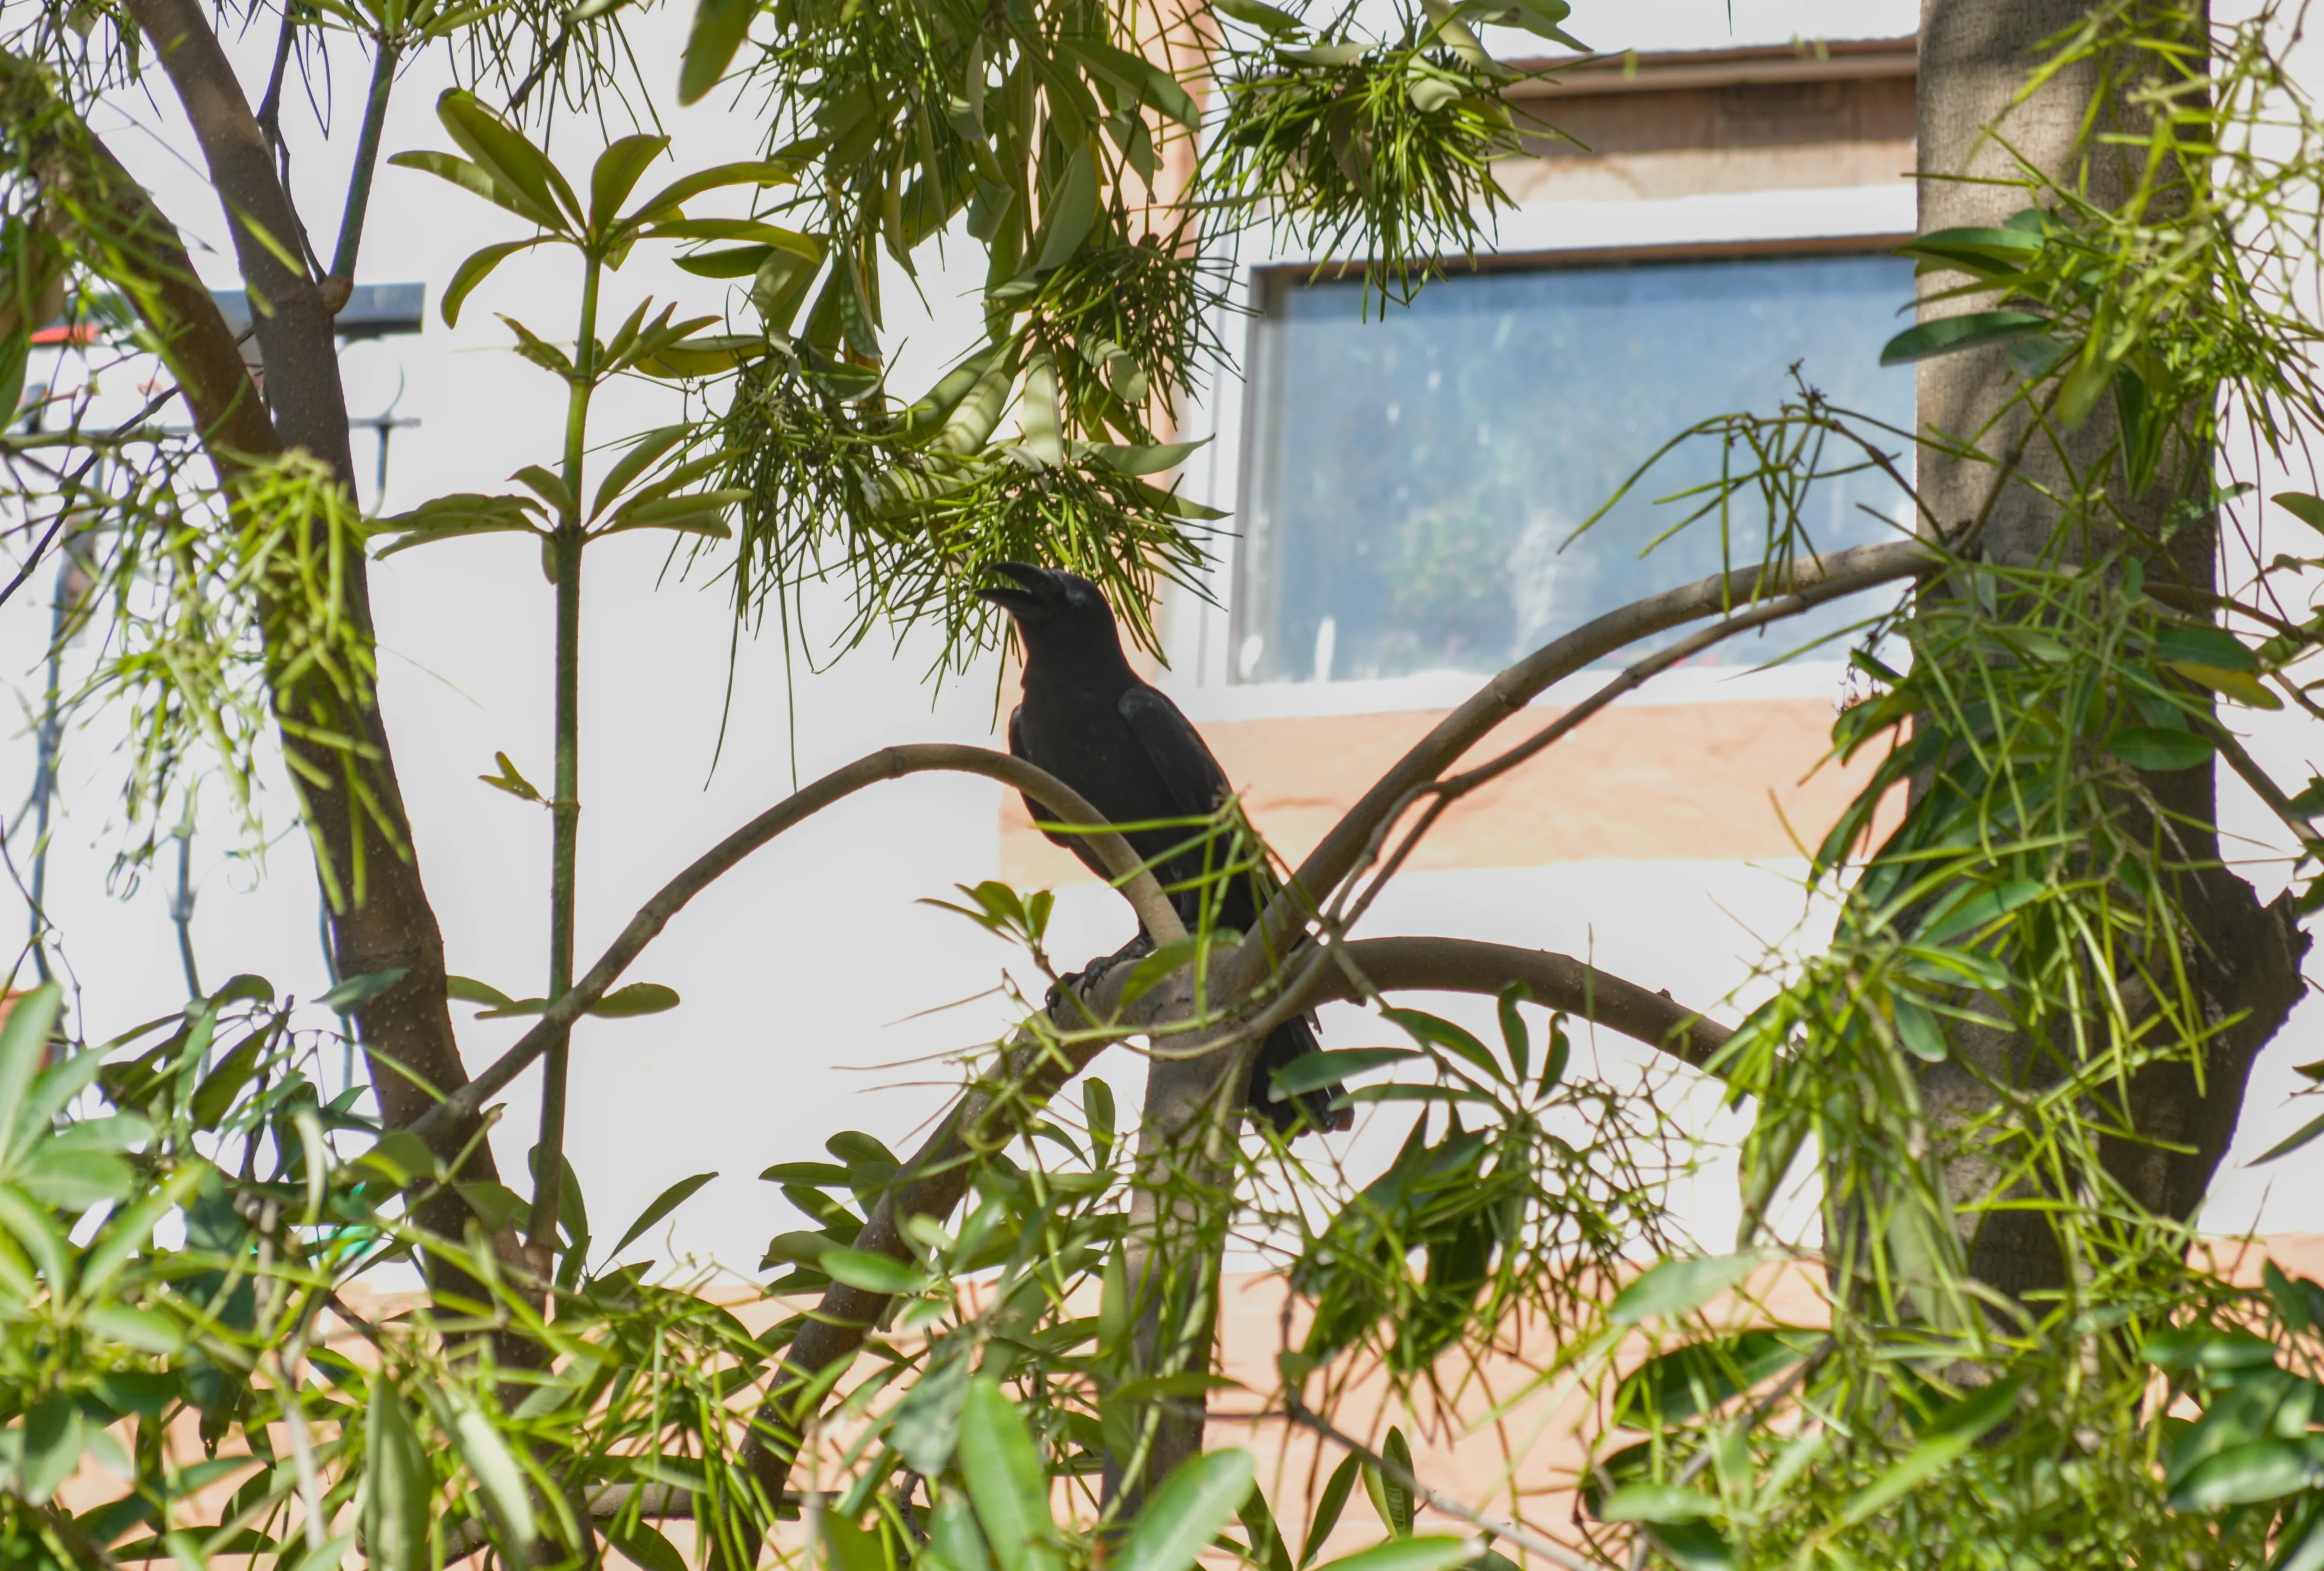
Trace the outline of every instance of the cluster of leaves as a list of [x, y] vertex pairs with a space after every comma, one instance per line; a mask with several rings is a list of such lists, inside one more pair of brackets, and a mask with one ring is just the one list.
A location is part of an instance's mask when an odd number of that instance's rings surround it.
[[[166, 804], [206, 751], [235, 790], [237, 808], [255, 830], [251, 786], [277, 729], [293, 743], [283, 753], [300, 790], [346, 791], [395, 846], [395, 818], [378, 799], [366, 763], [377, 751], [363, 723], [376, 673], [370, 630], [352, 596], [351, 568], [364, 547], [364, 531], [345, 491], [317, 459], [299, 451], [239, 474], [223, 496], [192, 497], [166, 485], [134, 500], [152, 513], [108, 541], [97, 601], [79, 608], [75, 622], [103, 615], [110, 624], [111, 652], [92, 675], [83, 698], [118, 694], [133, 714], [127, 793], [130, 818], [147, 827], [137, 857], [151, 855]], [[320, 862], [334, 899], [362, 898], [365, 875], [359, 837], [356, 861], [346, 869]]]

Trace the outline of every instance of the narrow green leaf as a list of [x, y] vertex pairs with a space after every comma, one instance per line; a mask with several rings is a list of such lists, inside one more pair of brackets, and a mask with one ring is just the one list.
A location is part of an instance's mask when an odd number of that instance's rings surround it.
[[1306, 1054], [1272, 1073], [1275, 1085], [1286, 1095], [1299, 1095], [1396, 1062], [1425, 1059], [1426, 1055], [1408, 1049], [1358, 1049], [1327, 1050]]
[[1418, 1040], [1446, 1049], [1494, 1079], [1499, 1078], [1499, 1060], [1471, 1033], [1452, 1022], [1421, 1012], [1390, 1007], [1380, 1012], [1381, 1017], [1403, 1028]]
[[1203, 1453], [1179, 1466], [1149, 1499], [1116, 1553], [1107, 1558], [1111, 1571], [1188, 1571], [1250, 1494], [1256, 1468], [1249, 1452], [1231, 1448]]
[[1690, 1313], [1740, 1283], [1772, 1257], [1763, 1252], [1748, 1251], [1727, 1256], [1666, 1260], [1655, 1265], [1618, 1293], [1608, 1311], [1608, 1321], [1618, 1325], [1634, 1325], [1652, 1317], [1668, 1317]]
[[2286, 492], [2273, 494], [2273, 500], [2296, 519], [2320, 531], [2324, 531], [2324, 499], [2310, 494]]
[[1042, 248], [1034, 271], [1045, 273], [1064, 263], [1079, 249], [1093, 225], [1098, 209], [1098, 174], [1087, 145], [1076, 148], [1046, 217]]
[[1361, 1467], [1360, 1459], [1351, 1454], [1334, 1470], [1316, 1504], [1314, 1513], [1305, 1534], [1298, 1563], [1302, 1571], [1313, 1563], [1337, 1523], [1358, 1479]]
[[507, 1552], [520, 1562], [529, 1552], [537, 1530], [523, 1472], [489, 1417], [462, 1393], [456, 1393], [451, 1429], [456, 1446], [472, 1475]]
[[715, 1170], [690, 1176], [669, 1187], [648, 1206], [624, 1233], [609, 1253], [616, 1257], [633, 1242], [670, 1214], [702, 1187], [718, 1176]]
[[1325, 1564], [1321, 1571], [1447, 1571], [1475, 1557], [1476, 1539], [1434, 1535], [1399, 1539]]
[[372, 998], [384, 993], [398, 984], [406, 974], [405, 968], [396, 968], [346, 978], [314, 1000], [317, 1004], [341, 1013], [350, 1012]]
[[183, 1350], [187, 1338], [185, 1328], [171, 1317], [159, 1311], [135, 1308], [116, 1305], [104, 1305], [88, 1309], [78, 1317], [85, 1329], [103, 1340], [140, 1351], [164, 1355], [175, 1355]]
[[1211, 0], [1211, 10], [1277, 36], [1300, 32], [1303, 25], [1298, 17], [1260, 0]]
[[884, 1255], [847, 1248], [825, 1250], [816, 1262], [816, 1267], [835, 1280], [862, 1290], [891, 1297], [919, 1292], [930, 1284], [927, 1277], [914, 1267]]
[[641, 134], [623, 137], [611, 143], [596, 161], [592, 170], [589, 221], [592, 230], [601, 235], [608, 233], [616, 220], [622, 203], [628, 198], [645, 171], [667, 150], [670, 140], [666, 136]]
[[618, 1519], [601, 1527], [607, 1539], [620, 1554], [643, 1571], [688, 1571], [684, 1556], [661, 1531], [644, 1520], [623, 1527]]
[[2024, 311], [1997, 310], [1969, 313], [1921, 324], [1893, 337], [1883, 349], [1878, 363], [1885, 366], [1906, 364], [1956, 352], [2006, 343], [2046, 331], [2052, 323], [2045, 318]]
[[5, 1023], [0, 1023], [0, 1159], [11, 1152], [31, 1086], [41, 1071], [42, 1057], [61, 1007], [61, 987], [51, 982], [7, 1004]]
[[525, 239], [487, 245], [470, 254], [460, 263], [447, 284], [439, 308], [441, 318], [447, 327], [456, 327], [461, 307], [470, 293], [491, 275], [503, 262], [517, 254], [546, 243], [549, 237], [539, 236]]
[[422, 1571], [428, 1563], [428, 1531], [436, 1482], [429, 1457], [388, 1370], [374, 1370], [364, 1434], [364, 1492], [362, 1518], [369, 1563], [382, 1571]]
[[979, 1523], [1003, 1571], [1047, 1571], [1058, 1561], [1047, 1541], [1055, 1529], [1049, 1506], [1047, 1482], [1031, 1434], [1019, 1413], [992, 1377], [982, 1374], [971, 1382], [963, 1407], [957, 1461]]
[[587, 1013], [605, 1018], [627, 1018], [667, 1012], [678, 1007], [682, 1001], [676, 991], [663, 984], [641, 982], [631, 984], [609, 992], [589, 1007]]
[[413, 151], [396, 153], [387, 161], [390, 164], [429, 172], [554, 233], [563, 227], [553, 211], [538, 204], [521, 189], [499, 180], [484, 165], [455, 155], [433, 151]]
[[691, 105], [707, 94], [724, 76], [759, 9], [757, 0], [700, 0], [683, 54], [678, 89], [679, 104]]
[[2131, 726], [2117, 729], [2108, 735], [2104, 744], [2106, 750], [2136, 769], [2156, 772], [2171, 772], [2195, 767], [2209, 762], [2215, 750], [2211, 740], [2191, 732], [2151, 726]]
[[797, 162], [780, 159], [741, 161], [711, 166], [680, 177], [646, 200], [630, 215], [632, 222], [659, 221], [678, 216], [682, 204], [709, 190], [743, 185], [764, 187], [794, 183], [799, 171]]
[[468, 90], [454, 88], [440, 93], [437, 106], [439, 121], [469, 156], [498, 180], [520, 190], [536, 205], [557, 215], [558, 220], [547, 226], [557, 228], [585, 226], [586, 217], [569, 185], [540, 147]]
[[1865, 1520], [1948, 1466], [2012, 1411], [2023, 1388], [2022, 1380], [2001, 1381], [1955, 1403], [1928, 1426], [1914, 1450], [1856, 1495], [1840, 1516], [1842, 1526], [1852, 1526]]

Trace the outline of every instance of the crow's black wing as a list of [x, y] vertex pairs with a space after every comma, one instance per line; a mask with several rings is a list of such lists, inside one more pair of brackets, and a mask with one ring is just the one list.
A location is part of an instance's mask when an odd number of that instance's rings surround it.
[[1128, 688], [1118, 702], [1118, 711], [1155, 769], [1176, 816], [1191, 818], [1210, 814], [1231, 791], [1224, 772], [1195, 729], [1167, 695], [1140, 682]]
[[[1089, 846], [1087, 836], [1062, 835], [1044, 828], [1041, 832], [1048, 840], [1071, 851], [1093, 873], [1102, 880], [1111, 878], [1109, 872]], [[1023, 740], [1022, 728], [1023, 708], [1021, 705], [1011, 712], [1008, 728], [1009, 751], [1011, 755], [1026, 762], [1038, 763], [1030, 755]], [[1020, 798], [1030, 818], [1038, 825], [1060, 818], [1063, 815], [1020, 793]]]

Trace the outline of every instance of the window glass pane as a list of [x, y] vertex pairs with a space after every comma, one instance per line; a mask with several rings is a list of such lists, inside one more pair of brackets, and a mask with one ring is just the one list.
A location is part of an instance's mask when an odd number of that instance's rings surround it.
[[[1912, 369], [1877, 365], [1913, 292], [1910, 263], [1884, 254], [1636, 264], [1469, 273], [1431, 283], [1408, 308], [1365, 310], [1360, 285], [1263, 276], [1264, 315], [1257, 319], [1234, 675], [1243, 680], [1360, 679], [1446, 670], [1489, 671], [1609, 608], [1720, 569], [1719, 522], [1708, 518], [1641, 558], [1645, 546], [1692, 508], [1654, 501], [1717, 476], [1720, 444], [1701, 440], [1664, 460], [1639, 488], [1576, 542], [1557, 549], [1661, 445], [1695, 420], [1742, 410], [1771, 414], [1791, 390], [1790, 365], [1836, 403], [1909, 430], [1914, 414]], [[1818, 551], [1889, 538], [1908, 514], [1901, 490], [1873, 471], [1818, 485], [1803, 517]], [[1797, 622], [1720, 645], [1707, 659], [1736, 664], [1763, 661], [1862, 612], [1833, 609], [1818, 624]], [[1764, 549], [1765, 512], [1738, 510], [1731, 544], [1739, 566]]]

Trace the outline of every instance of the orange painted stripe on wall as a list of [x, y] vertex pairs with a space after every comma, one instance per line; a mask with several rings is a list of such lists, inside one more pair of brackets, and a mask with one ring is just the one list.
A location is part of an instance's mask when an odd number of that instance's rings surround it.
[[[1614, 707], [1529, 762], [1452, 807], [1407, 864], [1414, 870], [1530, 866], [1582, 860], [1762, 860], [1794, 857], [1821, 839], [1876, 766], [1879, 750], [1869, 747], [1847, 769], [1825, 759], [1834, 709], [1826, 699], [1772, 699]], [[1206, 723], [1199, 727], [1243, 796], [1248, 812], [1281, 855], [1296, 864], [1379, 775], [1443, 716], [1439, 711]], [[1048, 887], [1090, 878], [1068, 853], [1045, 841], [1012, 792], [1001, 805], [1000, 876], [1019, 887]], [[1470, 757], [1479, 762], [1556, 715], [1545, 708], [1504, 729]]]

